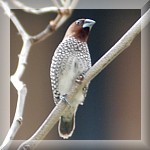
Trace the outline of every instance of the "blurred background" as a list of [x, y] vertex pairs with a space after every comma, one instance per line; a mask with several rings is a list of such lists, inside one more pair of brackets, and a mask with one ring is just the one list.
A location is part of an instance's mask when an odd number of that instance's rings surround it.
[[[139, 34], [129, 48], [128, 48], [108, 66], [91, 82], [88, 93], [83, 106], [79, 106], [76, 117], [76, 128], [73, 135], [69, 140], [141, 140], [141, 134], [141, 81], [140, 83], [141, 75], [141, 37]], [[96, 22], [89, 37], [88, 43], [93, 64], [111, 48], [141, 16], [141, 9], [92, 9], [76, 9], [68, 21], [51, 36], [45, 40], [33, 46], [30, 52], [26, 71], [22, 79], [27, 86], [28, 90], [27, 100], [25, 106], [23, 123], [15, 139], [20, 140], [28, 139], [39, 127], [55, 106], [53, 101], [49, 74], [49, 70], [51, 59], [56, 48], [61, 41], [69, 25], [78, 18], [87, 18], [95, 20]], [[46, 27], [50, 20], [54, 18], [55, 14], [46, 14], [37, 16], [25, 13], [20, 10], [13, 11], [29, 34], [34, 35], [40, 32]], [[11, 22], [10, 27], [10, 45], [11, 49], [10, 56], [10, 71], [11, 75], [15, 72], [18, 61], [18, 55], [20, 52], [22, 46], [22, 42], [21, 38], [13, 24]], [[10, 101], [11, 108], [10, 115], [12, 124], [17, 101], [17, 92], [11, 83], [10, 89], [11, 93], [11, 103]], [[57, 129], [57, 125], [56, 125], [47, 136], [46, 140], [61, 140], [58, 135]]]

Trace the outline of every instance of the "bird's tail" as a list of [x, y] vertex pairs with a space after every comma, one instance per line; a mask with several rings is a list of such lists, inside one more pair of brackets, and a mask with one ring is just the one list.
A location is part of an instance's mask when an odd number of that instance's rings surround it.
[[69, 119], [63, 116], [60, 118], [59, 123], [58, 129], [59, 133], [59, 136], [63, 138], [63, 139], [67, 139], [72, 136], [73, 132], [75, 128], [75, 114], [73, 114], [72, 118], [69, 118]]

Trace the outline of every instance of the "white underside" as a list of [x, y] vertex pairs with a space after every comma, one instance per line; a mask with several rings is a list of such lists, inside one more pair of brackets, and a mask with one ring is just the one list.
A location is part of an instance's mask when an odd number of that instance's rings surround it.
[[[79, 62], [79, 60], [75, 57], [70, 57], [70, 59], [68, 61], [69, 66], [68, 64], [65, 69], [62, 73], [59, 78], [58, 90], [59, 90], [61, 95], [67, 94], [71, 89], [73, 85], [74, 84], [76, 79], [78, 75], [82, 73], [85, 70], [81, 69], [83, 68]], [[75, 106], [82, 103], [84, 99], [83, 91], [81, 91], [83, 90], [79, 91], [73, 101], [72, 105]], [[76, 63], [78, 67], [75, 67], [75, 63]]]

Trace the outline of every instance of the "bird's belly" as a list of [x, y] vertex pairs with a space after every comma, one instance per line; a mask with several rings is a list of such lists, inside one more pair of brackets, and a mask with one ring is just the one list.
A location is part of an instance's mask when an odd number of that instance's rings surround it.
[[[75, 81], [78, 75], [82, 73], [84, 71], [84, 67], [83, 67], [81, 62], [80, 64], [80, 60], [79, 60], [75, 57], [69, 57], [71, 58], [67, 61], [69, 61], [66, 66], [64, 70], [62, 72], [59, 77], [58, 90], [59, 90], [61, 95], [68, 94], [70, 91], [72, 87], [75, 83]], [[83, 102], [84, 98], [84, 96], [82, 91], [83, 90], [79, 91], [74, 99], [73, 103], [78, 104]]]
[[68, 72], [64, 71], [62, 75], [60, 75], [60, 77], [58, 85], [58, 92], [59, 90], [61, 95], [67, 94], [72, 86], [73, 83], [75, 79], [75, 77], [72, 71], [71, 70]]

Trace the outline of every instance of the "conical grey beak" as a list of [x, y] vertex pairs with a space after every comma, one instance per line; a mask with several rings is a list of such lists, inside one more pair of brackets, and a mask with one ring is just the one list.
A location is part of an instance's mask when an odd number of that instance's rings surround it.
[[89, 19], [85, 19], [84, 23], [82, 27], [84, 28], [89, 27], [91, 31], [92, 26], [96, 23], [94, 20]]

